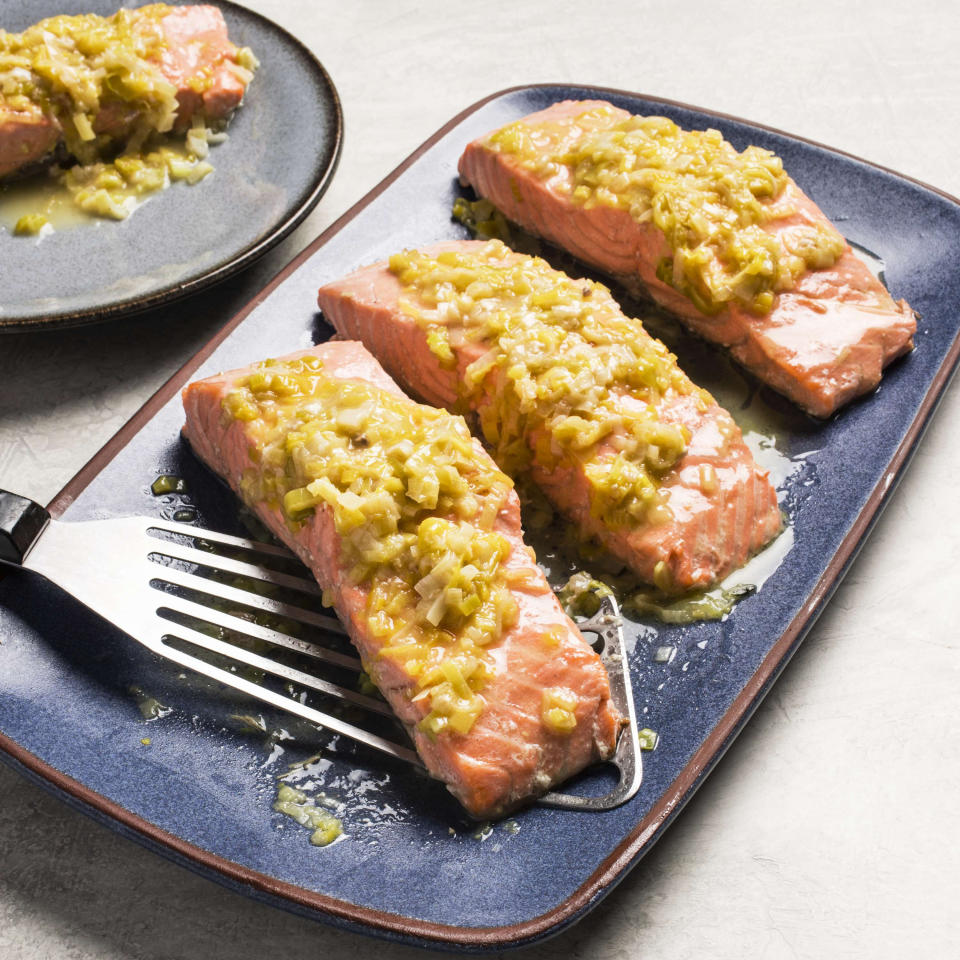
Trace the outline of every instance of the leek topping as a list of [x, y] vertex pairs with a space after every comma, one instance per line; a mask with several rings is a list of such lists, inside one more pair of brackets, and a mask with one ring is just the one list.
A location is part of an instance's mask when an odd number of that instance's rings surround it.
[[544, 724], [555, 733], [564, 736], [572, 733], [576, 726], [576, 718], [575, 711], [578, 701], [576, 694], [565, 688], [547, 688], [542, 695], [542, 719]]
[[315, 846], [327, 846], [341, 836], [343, 831], [342, 821], [322, 807], [317, 805], [316, 801], [305, 793], [282, 782], [278, 787], [277, 795], [271, 809], [293, 819], [301, 825], [311, 830], [310, 843]]
[[67, 150], [84, 164], [97, 161], [107, 140], [96, 133], [97, 117], [104, 108], [134, 107], [138, 115], [132, 137], [144, 138], [148, 133], [172, 130], [177, 110], [176, 87], [159, 71], [158, 60], [166, 44], [160, 20], [172, 9], [164, 4], [153, 4], [136, 11], [122, 9], [107, 19], [93, 14], [74, 16], [61, 15], [45, 19], [17, 35], [0, 30], [0, 101], [11, 111], [31, 111], [38, 107], [61, 123]]
[[754, 145], [739, 153], [717, 130], [684, 131], [666, 117], [621, 116], [609, 106], [588, 110], [575, 119], [575, 137], [571, 140], [568, 124], [515, 122], [490, 135], [488, 147], [511, 155], [543, 179], [564, 175], [557, 186], [585, 207], [601, 205], [627, 211], [639, 223], [652, 222], [663, 234], [671, 253], [658, 264], [657, 277], [685, 295], [704, 313], [712, 314], [733, 302], [761, 315], [771, 310], [777, 292], [791, 289], [804, 272], [833, 265], [846, 248], [845, 240], [827, 223], [801, 223], [782, 231], [779, 237], [766, 229], [767, 224], [797, 212], [785, 194], [789, 179], [778, 156]]
[[657, 748], [659, 740], [659, 736], [657, 732], [649, 728], [644, 728], [638, 731], [638, 739], [640, 747], [642, 751], [651, 751]]
[[614, 526], [661, 521], [670, 516], [659, 492], [660, 479], [686, 451], [687, 429], [660, 419], [655, 406], [665, 394], [695, 395], [704, 406], [711, 398], [688, 381], [665, 346], [646, 335], [638, 321], [624, 317], [606, 287], [589, 280], [572, 280], [540, 259], [514, 256], [500, 241], [492, 240], [476, 252], [444, 252], [432, 257], [413, 250], [391, 257], [390, 268], [406, 288], [399, 306], [425, 330], [430, 348], [445, 366], [455, 364], [453, 349], [469, 342], [481, 343], [486, 350], [464, 370], [461, 387], [479, 416], [482, 432], [500, 466], [511, 475], [524, 471], [534, 460], [544, 470], [567, 464], [582, 468], [589, 483], [593, 515]]
[[464, 419], [393, 395], [363, 381], [328, 377], [319, 358], [308, 355], [293, 361], [267, 361], [237, 383], [222, 404], [227, 418], [250, 422], [260, 444], [259, 463], [244, 474], [240, 489], [246, 501], [281, 509], [294, 530], [320, 506], [329, 507], [350, 581], [367, 588], [367, 628], [383, 643], [378, 657], [398, 660], [417, 685], [413, 700], [426, 700], [430, 709], [419, 726], [431, 735], [468, 732], [483, 707], [482, 689], [494, 666], [486, 650], [516, 618], [517, 607], [509, 588], [516, 580], [503, 568], [511, 543], [493, 528], [513, 483], [491, 463], [478, 456]]
[[14, 234], [22, 236], [35, 235], [40, 234], [49, 221], [43, 214], [26, 214], [18, 219], [14, 227]]
[[[181, 180], [191, 184], [197, 183], [213, 171], [212, 165], [192, 152], [186, 154], [169, 146], [160, 146], [155, 149], [136, 155], [124, 154], [107, 163], [96, 163], [69, 168], [60, 177], [79, 209], [96, 216], [124, 220], [135, 207], [139, 198], [165, 188], [170, 182]], [[190, 132], [203, 137], [203, 143], [212, 131], [207, 130], [201, 120], [199, 130]]]
[[183, 478], [173, 475], [164, 474], [158, 476], [153, 482], [150, 487], [151, 491], [155, 496], [159, 496], [170, 493], [182, 493], [186, 491], [186, 484]]
[[[150, 143], [174, 130], [179, 105], [176, 88], [159, 68], [167, 43], [161, 22], [174, 8], [157, 2], [133, 11], [124, 9], [107, 18], [93, 14], [73, 16], [63, 15], [45, 19], [17, 35], [0, 30], [0, 106], [14, 113], [45, 114], [59, 127], [67, 153], [80, 163], [58, 175], [80, 209], [97, 216], [123, 220], [136, 205], [136, 198], [166, 187], [173, 179], [196, 183], [214, 169], [206, 160], [209, 143], [226, 136], [207, 128], [204, 118], [198, 113], [185, 137], [184, 149], [178, 151], [161, 142], [148, 149]], [[235, 49], [223, 62], [247, 83], [258, 64], [249, 48]], [[214, 80], [209, 67], [188, 84], [201, 95]], [[109, 115], [112, 133], [104, 133], [98, 122], [102, 115]]]

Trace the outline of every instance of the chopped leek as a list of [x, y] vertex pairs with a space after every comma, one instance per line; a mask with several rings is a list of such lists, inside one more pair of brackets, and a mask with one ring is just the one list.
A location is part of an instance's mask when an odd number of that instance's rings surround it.
[[713, 314], [732, 302], [760, 315], [770, 311], [777, 293], [791, 289], [804, 271], [833, 265], [847, 247], [843, 238], [828, 222], [794, 224], [777, 235], [765, 229], [769, 223], [797, 213], [790, 182], [779, 157], [754, 145], [739, 153], [717, 130], [686, 131], [664, 116], [625, 116], [607, 105], [588, 110], [573, 120], [577, 135], [571, 138], [569, 123], [516, 121], [491, 135], [487, 142], [490, 149], [510, 154], [536, 175], [561, 183], [575, 204], [588, 208], [600, 205], [628, 212], [637, 223], [652, 223], [664, 236], [671, 253], [658, 264], [657, 278], [686, 295], [701, 312]]
[[691, 396], [703, 406], [711, 399], [685, 377], [664, 345], [645, 334], [638, 322], [624, 317], [605, 286], [586, 280], [573, 280], [539, 259], [514, 255], [497, 239], [476, 251], [441, 253], [433, 257], [412, 250], [392, 256], [389, 267], [405, 287], [401, 306], [425, 331], [429, 347], [444, 366], [453, 363], [453, 342], [480, 342], [486, 350], [465, 368], [464, 391], [478, 411], [481, 429], [499, 464], [509, 473], [521, 472], [535, 460], [541, 470], [582, 463], [590, 488], [592, 513], [609, 525], [622, 526], [644, 519], [654, 523], [668, 515], [659, 491], [660, 478], [686, 452], [687, 428], [658, 418], [657, 403], [662, 396]]
[[[124, 220], [136, 206], [137, 199], [161, 189], [176, 179], [196, 184], [214, 169], [206, 160], [208, 144], [226, 136], [207, 129], [203, 114], [197, 114], [180, 150], [171, 146], [180, 105], [176, 85], [168, 79], [161, 65], [169, 41], [162, 22], [174, 8], [159, 2], [132, 10], [122, 9], [108, 18], [93, 14], [46, 18], [19, 34], [0, 30], [0, 102], [8, 111], [51, 120], [61, 135], [66, 152], [79, 163], [57, 174], [79, 208], [96, 216]], [[222, 54], [225, 69], [234, 68], [245, 84], [258, 63], [249, 48], [230, 48]], [[187, 85], [200, 94], [214, 82], [210, 67]], [[15, 233], [37, 233], [42, 225], [37, 218], [21, 218]]]
[[282, 782], [278, 788], [277, 797], [273, 804], [273, 810], [291, 818], [312, 831], [310, 841], [314, 846], [327, 846], [342, 835], [342, 822], [332, 814], [316, 805], [315, 801], [302, 791], [296, 789]]
[[186, 484], [182, 477], [171, 475], [160, 475], [155, 479], [151, 485], [151, 491], [156, 496], [172, 493], [181, 493], [186, 491]]
[[651, 751], [655, 749], [659, 741], [659, 736], [656, 732], [649, 728], [644, 728], [637, 732], [641, 750], [646, 751]]
[[34, 235], [39, 234], [49, 221], [43, 214], [27, 214], [19, 218], [14, 227], [14, 233], [21, 236]]
[[[504, 565], [512, 544], [493, 527], [513, 483], [488, 460], [479, 457], [464, 419], [392, 395], [360, 380], [343, 380], [327, 375], [319, 358], [307, 355], [290, 362], [268, 361], [237, 383], [222, 403], [225, 417], [248, 422], [256, 420], [263, 442], [258, 465], [250, 468], [241, 481], [241, 491], [249, 503], [265, 502], [280, 507], [292, 529], [310, 521], [319, 507], [325, 509], [339, 537], [341, 554], [353, 582], [367, 589], [366, 622], [372, 634], [385, 640], [378, 658], [399, 661], [416, 680], [415, 699], [424, 699], [428, 708], [419, 726], [428, 735], [467, 733], [484, 708], [481, 692], [494, 666], [486, 650], [515, 620], [518, 612]], [[377, 663], [368, 666], [376, 677]]]
[[577, 722], [575, 712], [578, 701], [576, 694], [566, 688], [549, 688], [543, 691], [541, 716], [543, 722], [552, 732], [562, 735], [569, 735], [575, 728]]

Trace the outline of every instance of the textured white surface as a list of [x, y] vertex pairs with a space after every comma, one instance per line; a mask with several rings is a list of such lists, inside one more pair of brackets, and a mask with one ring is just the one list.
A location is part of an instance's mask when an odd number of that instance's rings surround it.
[[[582, 2], [393, 3], [261, 0], [248, 3], [295, 33], [318, 54], [340, 90], [346, 117], [346, 141], [339, 172], [317, 211], [283, 246], [231, 287], [183, 304], [174, 320], [133, 319], [73, 333], [0, 337], [0, 484], [46, 502], [168, 376], [276, 271], [457, 111], [503, 87], [542, 80], [596, 83], [672, 98], [765, 123], [841, 148], [960, 195], [958, 104], [960, 100], [960, 6], [950, 2], [773, 2], [694, 0], [681, 4]], [[568, 933], [523, 953], [530, 958], [868, 958], [956, 957], [960, 872], [955, 809], [960, 781], [960, 726], [955, 705], [960, 684], [958, 503], [960, 390], [948, 394], [899, 491], [827, 610], [745, 732], [666, 837], [599, 909]], [[5, 960], [307, 957], [413, 957], [417, 951], [346, 935], [239, 897], [170, 864], [86, 819], [0, 766], [0, 956]]]

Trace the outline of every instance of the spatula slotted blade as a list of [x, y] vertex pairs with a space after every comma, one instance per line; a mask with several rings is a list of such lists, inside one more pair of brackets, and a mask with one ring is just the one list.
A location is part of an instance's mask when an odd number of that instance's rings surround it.
[[[16, 563], [45, 577], [158, 655], [238, 691], [419, 768], [424, 767], [398, 721], [395, 741], [307, 703], [306, 690], [341, 702], [374, 718], [394, 717], [387, 703], [352, 689], [364, 667], [346, 642], [341, 622], [319, 609], [321, 591], [307, 570], [283, 547], [203, 530], [190, 525], [135, 517], [70, 523], [40, 519], [33, 512], [29, 516], [31, 543], [21, 527], [18, 541], [0, 561]], [[613, 791], [598, 797], [552, 792], [540, 799], [544, 805], [573, 810], [609, 810], [629, 800], [639, 789], [641, 777], [640, 750], [619, 610], [613, 597], [605, 597], [596, 616], [579, 624], [583, 633], [598, 637], [594, 645], [609, 672], [612, 700], [627, 722], [610, 761], [620, 774]], [[5, 521], [0, 496], [0, 526], [15, 527]], [[281, 692], [266, 682], [268, 676], [283, 688]], [[336, 672], [338, 679], [328, 679], [322, 671]]]

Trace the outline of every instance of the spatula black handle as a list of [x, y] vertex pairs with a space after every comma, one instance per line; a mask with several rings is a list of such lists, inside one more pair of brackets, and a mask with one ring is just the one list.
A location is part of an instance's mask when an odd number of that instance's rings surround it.
[[25, 555], [42, 531], [49, 519], [47, 510], [32, 500], [0, 489], [0, 560], [16, 564], [22, 563]]

